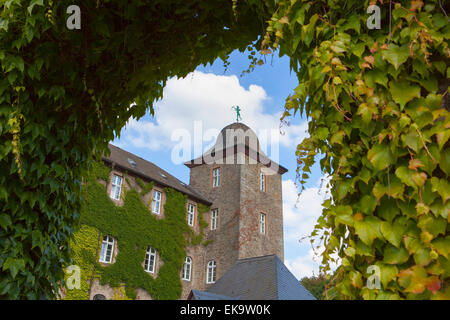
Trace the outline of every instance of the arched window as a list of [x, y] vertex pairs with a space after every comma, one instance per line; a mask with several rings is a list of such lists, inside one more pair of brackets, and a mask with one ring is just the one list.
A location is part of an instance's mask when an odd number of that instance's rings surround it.
[[148, 247], [148, 251], [147, 249], [144, 265], [145, 272], [146, 271], [150, 273], [154, 273], [155, 269], [156, 261], [156, 251], [154, 248], [150, 247]]
[[216, 263], [213, 259], [212, 261], [209, 261], [207, 267], [207, 277], [206, 282], [207, 284], [214, 283], [216, 280]]
[[182, 275], [182, 280], [191, 281], [192, 262], [192, 260], [190, 257], [186, 257], [185, 260], [185, 262], [183, 266]]
[[103, 263], [111, 263], [112, 261], [113, 254], [114, 248], [114, 239], [110, 236], [104, 236], [103, 239], [102, 244], [100, 257], [99, 261]]
[[106, 297], [104, 295], [100, 294], [96, 294], [95, 296], [94, 294], [93, 300], [106, 300]]

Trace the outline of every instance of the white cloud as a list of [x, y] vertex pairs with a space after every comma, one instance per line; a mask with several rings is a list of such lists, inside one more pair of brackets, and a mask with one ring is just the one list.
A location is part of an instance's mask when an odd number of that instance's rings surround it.
[[[306, 276], [318, 275], [321, 258], [320, 253], [324, 250], [323, 247], [312, 249], [309, 238], [299, 242], [302, 238], [310, 235], [323, 209], [322, 204], [324, 200], [330, 197], [328, 185], [329, 177], [322, 177], [317, 183], [315, 187], [307, 188], [298, 197], [298, 191], [297, 187], [291, 179], [282, 181], [283, 195], [283, 208], [284, 230], [284, 236], [286, 247], [295, 248], [297, 255], [286, 258], [285, 262], [290, 271], [299, 279]], [[336, 268], [336, 264], [332, 264], [332, 269]], [[314, 245], [317, 246], [317, 240]]]
[[[180, 142], [172, 140], [172, 135], [177, 135], [180, 131], [191, 136], [185, 143], [189, 143], [188, 147], [194, 149], [195, 139], [203, 141], [203, 152], [213, 142], [222, 128], [235, 121], [235, 115], [231, 107], [238, 104], [242, 109], [241, 113], [244, 123], [253, 129], [257, 135], [264, 135], [264, 130], [268, 133], [272, 130], [278, 130], [277, 138], [282, 146], [296, 146], [306, 136], [307, 125], [306, 121], [299, 125], [285, 126], [281, 129], [285, 134], [279, 134], [280, 120], [283, 106], [279, 106], [279, 112], [273, 114], [265, 113], [263, 105], [271, 100], [261, 86], [250, 85], [248, 90], [240, 85], [238, 77], [234, 75], [226, 76], [196, 71], [183, 78], [173, 78], [168, 81], [164, 91], [164, 98], [155, 104], [155, 117], [153, 121], [131, 119], [121, 133], [120, 145], [132, 145], [139, 148], [146, 148], [155, 151], [168, 147], [172, 148]], [[194, 136], [194, 127], [200, 124], [203, 137]], [[205, 141], [205, 135], [209, 135], [209, 141]]]
[[298, 242], [302, 237], [307, 236], [312, 232], [317, 221], [322, 212], [322, 203], [328, 196], [325, 186], [327, 183], [327, 178], [323, 184], [319, 181], [317, 187], [306, 188], [298, 197], [299, 192], [294, 182], [291, 179], [282, 181], [283, 197], [283, 211], [284, 227], [285, 241], [288, 243]]
[[[285, 264], [287, 267], [296, 277], [299, 280], [304, 277], [317, 276], [320, 272], [320, 266], [322, 259], [321, 254], [324, 250], [324, 246], [314, 250], [310, 247], [306, 254], [297, 256], [292, 259], [286, 259]], [[336, 270], [339, 262], [335, 263], [331, 262], [330, 267], [332, 271]], [[338, 257], [335, 253], [330, 256], [338, 261]]]
[[304, 277], [309, 277], [313, 275], [318, 275], [319, 273], [320, 258], [315, 255], [312, 249], [310, 249], [307, 254], [299, 256], [291, 260], [285, 260], [285, 265], [294, 275], [299, 280]]

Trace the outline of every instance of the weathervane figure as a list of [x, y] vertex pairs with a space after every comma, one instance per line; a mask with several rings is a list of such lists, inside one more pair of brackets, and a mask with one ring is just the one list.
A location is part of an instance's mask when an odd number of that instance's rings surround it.
[[236, 113], [236, 122], [240, 122], [238, 121], [243, 119], [242, 118], [240, 114], [241, 109], [240, 108], [239, 106], [232, 106], [232, 108]]

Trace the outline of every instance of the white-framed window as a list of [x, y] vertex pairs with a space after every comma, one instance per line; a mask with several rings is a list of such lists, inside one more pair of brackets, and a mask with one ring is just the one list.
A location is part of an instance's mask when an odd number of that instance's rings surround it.
[[188, 205], [188, 216], [187, 218], [189, 227], [190, 226], [194, 226], [195, 209], [195, 205], [194, 205], [190, 203]]
[[266, 232], [266, 214], [262, 213], [260, 215], [260, 232], [261, 234], [265, 234]]
[[115, 200], [119, 200], [120, 198], [121, 191], [122, 177], [121, 177], [117, 175], [113, 175], [112, 184], [110, 195], [111, 198]]
[[156, 261], [156, 251], [154, 248], [150, 247], [148, 247], [146, 254], [144, 264], [144, 270], [150, 273], [154, 273], [155, 269]]
[[212, 261], [209, 261], [207, 265], [207, 277], [206, 282], [207, 284], [214, 283], [216, 280], [216, 263], [213, 259]]
[[191, 281], [192, 262], [192, 260], [190, 257], [186, 257], [185, 260], [185, 262], [183, 266], [182, 273], [182, 280]]
[[216, 187], [220, 185], [220, 168], [215, 168], [213, 171], [213, 187]]
[[114, 250], [114, 239], [110, 236], [104, 236], [103, 239], [101, 249], [100, 257], [99, 261], [103, 263], [111, 263], [112, 261], [113, 254]]
[[261, 172], [260, 175], [260, 190], [264, 192], [266, 191], [266, 178], [265, 174]]
[[211, 230], [215, 230], [217, 229], [218, 221], [218, 209], [212, 209], [211, 212]]
[[160, 213], [161, 205], [162, 193], [156, 190], [154, 190], [153, 193], [152, 208], [152, 212], [159, 215]]

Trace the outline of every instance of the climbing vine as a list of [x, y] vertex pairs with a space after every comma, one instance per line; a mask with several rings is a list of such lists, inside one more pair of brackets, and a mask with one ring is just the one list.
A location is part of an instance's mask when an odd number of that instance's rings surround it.
[[[109, 169], [102, 164], [95, 162], [86, 177], [86, 183], [83, 188], [83, 200], [81, 210], [81, 229], [75, 233], [74, 245], [74, 263], [80, 263], [83, 276], [83, 287], [79, 290], [66, 290], [69, 294], [67, 298], [86, 297], [86, 288], [85, 279], [91, 277], [98, 279], [102, 285], [108, 284], [117, 290], [124, 286], [127, 298], [136, 298], [136, 289], [141, 288], [148, 292], [153, 299], [178, 299], [181, 293], [181, 269], [186, 256], [185, 247], [191, 244], [188, 238], [197, 239], [195, 245], [201, 242], [203, 238], [203, 232], [196, 236], [186, 220], [187, 212], [187, 196], [170, 188], [165, 188], [164, 219], [159, 219], [150, 212], [148, 204], [144, 203], [142, 196], [154, 188], [154, 182], [145, 183], [140, 178], [136, 179], [137, 184], [142, 188], [140, 193], [128, 183], [131, 189], [122, 191], [123, 206], [118, 206], [108, 197], [104, 185], [98, 182], [99, 178], [107, 182], [109, 181]], [[98, 262], [98, 240], [99, 234], [112, 236], [118, 243], [118, 252], [114, 263], [110, 265], [103, 265]], [[160, 258], [160, 268], [155, 278], [144, 270], [143, 263], [148, 246], [155, 248]], [[208, 211], [209, 207], [198, 203], [199, 213]], [[88, 231], [90, 236], [85, 236]], [[78, 294], [69, 293], [73, 291]], [[92, 247], [96, 248], [93, 252]]]
[[[243, 50], [263, 32], [263, 21], [269, 17], [270, 8], [266, 8], [260, 0], [238, 4], [238, 15], [234, 16], [231, 1], [134, 0], [128, 1], [116, 0], [102, 1], [78, 0], [0, 0], [0, 270], [0, 297], [12, 299], [52, 299], [64, 278], [63, 267], [71, 263], [69, 240], [79, 222], [81, 199], [81, 179], [94, 154], [99, 155], [108, 152], [107, 143], [112, 140], [131, 117], [138, 119], [148, 111], [153, 114], [153, 103], [162, 97], [164, 85], [169, 77], [184, 77], [199, 65], [212, 62], [218, 57], [225, 59], [235, 49]], [[67, 8], [74, 4], [80, 7], [81, 29], [70, 30], [67, 26]]]
[[[290, 57], [292, 70], [298, 75], [299, 85], [287, 99], [284, 119], [297, 113], [308, 115], [310, 136], [298, 146], [298, 180], [303, 186], [316, 159], [324, 172], [330, 175], [333, 200], [329, 200], [313, 234], [322, 237], [324, 271], [337, 255], [343, 263], [336, 274], [340, 281], [329, 297], [372, 298], [449, 298], [449, 156], [448, 139], [449, 29], [448, 16], [441, 0], [319, 0], [260, 0], [184, 1], [180, 0], [78, 1], [82, 15], [81, 30], [69, 30], [66, 26], [66, 10], [73, 0], [0, 0], [0, 269], [0, 296], [12, 299], [53, 299], [64, 276], [63, 267], [71, 262], [69, 241], [80, 219], [82, 177], [93, 156], [107, 152], [107, 145], [131, 117], [140, 118], [148, 111], [153, 114], [153, 103], [161, 97], [168, 77], [184, 77], [199, 65], [212, 62], [218, 57], [225, 60], [235, 48], [243, 51], [250, 45], [263, 56], [276, 52]], [[367, 7], [372, 4], [381, 8], [381, 29], [367, 29]], [[381, 288], [372, 290], [367, 287], [370, 265], [381, 269]], [[125, 194], [128, 205], [133, 206], [140, 195], [135, 190]], [[265, 61], [251, 57], [252, 69]], [[105, 272], [111, 281], [117, 278]], [[155, 279], [148, 287], [158, 285]]]
[[[450, 23], [440, 1], [367, 1], [353, 0], [317, 1], [295, 0], [279, 2], [279, 7], [269, 22], [262, 46], [262, 53], [269, 48], [278, 48], [281, 55], [287, 54], [291, 60], [291, 67], [298, 75], [299, 85], [286, 101], [284, 119], [298, 112], [309, 117], [308, 137], [298, 146], [298, 181], [303, 186], [309, 177], [311, 167], [319, 157], [322, 171], [330, 176], [332, 199], [324, 201], [324, 210], [312, 234], [312, 244], [317, 237], [323, 249], [322, 258], [322, 271], [328, 271], [332, 263], [341, 262], [336, 274], [337, 284], [328, 294], [328, 298], [379, 299], [450, 299], [450, 201], [450, 159], [449, 142], [450, 130], [448, 88], [450, 71], [449, 64]], [[378, 5], [381, 12], [381, 28], [370, 30], [365, 23], [370, 16], [366, 12], [369, 5]], [[380, 280], [380, 286], [371, 286], [375, 283], [373, 275]]]
[[[89, 300], [89, 291], [93, 273], [96, 256], [98, 251], [99, 235], [98, 229], [87, 225], [81, 225], [79, 229], [75, 232], [70, 244], [72, 257], [74, 265], [80, 268], [80, 289], [66, 287], [62, 290], [65, 295], [63, 299], [72, 300]], [[74, 274], [66, 270], [65, 283], [70, 282], [70, 277]]]

